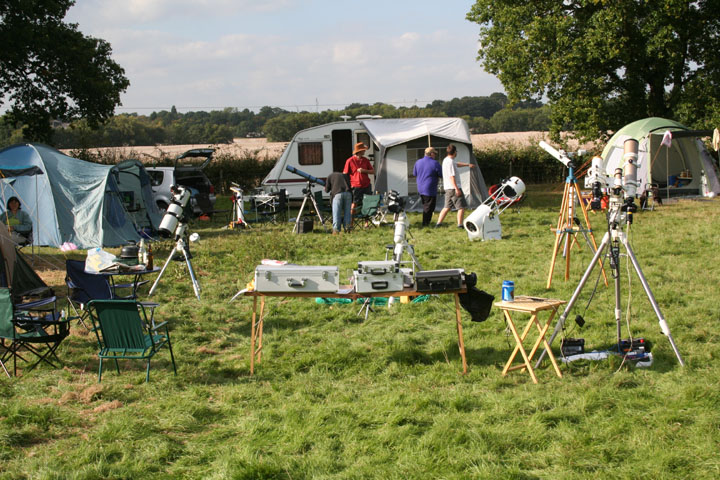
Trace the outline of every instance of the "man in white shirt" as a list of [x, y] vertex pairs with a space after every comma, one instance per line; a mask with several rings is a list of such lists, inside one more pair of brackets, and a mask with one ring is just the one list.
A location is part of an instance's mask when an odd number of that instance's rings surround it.
[[468, 206], [461, 188], [461, 184], [458, 172], [457, 167], [469, 167], [473, 169], [474, 165], [468, 163], [456, 162], [457, 150], [454, 144], [449, 144], [446, 150], [447, 154], [442, 163], [443, 187], [445, 191], [445, 204], [439, 215], [437, 223], [434, 227], [440, 227], [445, 217], [451, 209], [455, 208], [458, 210], [457, 217], [457, 228], [463, 228], [464, 209]]

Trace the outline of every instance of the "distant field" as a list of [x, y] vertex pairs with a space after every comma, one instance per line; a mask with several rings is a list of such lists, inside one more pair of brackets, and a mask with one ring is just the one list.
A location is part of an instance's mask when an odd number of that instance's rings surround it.
[[[235, 138], [232, 144], [218, 144], [214, 145], [206, 144], [174, 145], [146, 146], [121, 147], [90, 149], [94, 151], [113, 152], [116, 156], [127, 157], [139, 156], [141, 160], [148, 161], [165, 156], [173, 157], [192, 148], [204, 148], [210, 146], [218, 150], [217, 154], [228, 154], [238, 157], [253, 156], [266, 159], [275, 159], [280, 156], [288, 142], [269, 142], [264, 138]], [[482, 149], [505, 145], [535, 145], [539, 140], [548, 139], [548, 133], [540, 131], [530, 131], [526, 132], [508, 132], [472, 135], [472, 141], [475, 148]]]

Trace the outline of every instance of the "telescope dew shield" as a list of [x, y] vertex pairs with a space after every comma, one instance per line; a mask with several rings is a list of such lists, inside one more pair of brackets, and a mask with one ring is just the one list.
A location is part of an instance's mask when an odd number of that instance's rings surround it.
[[188, 205], [191, 195], [189, 191], [183, 187], [178, 187], [176, 191], [157, 230], [164, 236], [170, 236], [176, 229], [178, 224], [183, 216], [185, 207]]
[[624, 187], [627, 197], [634, 198], [636, 195], [638, 185], [637, 176], [638, 141], [634, 139], [627, 139], [624, 143], [624, 152], [623, 156], [624, 166]]
[[302, 171], [290, 165], [286, 165], [286, 170], [292, 173], [304, 178], [311, 183], [315, 183], [322, 186], [325, 186], [325, 181], [312, 175]]

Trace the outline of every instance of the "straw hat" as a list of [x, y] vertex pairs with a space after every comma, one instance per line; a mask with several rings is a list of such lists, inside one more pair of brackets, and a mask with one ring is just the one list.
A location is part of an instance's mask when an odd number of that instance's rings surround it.
[[357, 143], [356, 143], [354, 148], [353, 150], [353, 154], [357, 154], [357, 153], [366, 151], [367, 149], [367, 147], [361, 142]]

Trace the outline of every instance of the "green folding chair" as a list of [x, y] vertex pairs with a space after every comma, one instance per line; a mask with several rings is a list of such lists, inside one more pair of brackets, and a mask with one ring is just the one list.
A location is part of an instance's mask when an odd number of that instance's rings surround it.
[[373, 195], [364, 194], [363, 201], [360, 213], [353, 217], [353, 228], [361, 227], [362, 228], [367, 228], [376, 226], [373, 221], [374, 218], [378, 212], [382, 199], [382, 194]]
[[118, 373], [120, 373], [118, 359], [134, 359], [147, 361], [146, 376], [146, 382], [149, 381], [151, 358], [163, 347], [168, 346], [175, 376], [177, 373], [167, 321], [154, 325], [148, 320], [148, 316], [142, 303], [132, 300], [93, 300], [88, 303], [88, 308], [100, 350], [98, 354], [99, 358], [99, 368], [98, 383], [102, 380], [103, 360], [108, 359], [114, 359]]

